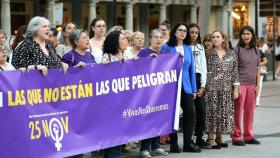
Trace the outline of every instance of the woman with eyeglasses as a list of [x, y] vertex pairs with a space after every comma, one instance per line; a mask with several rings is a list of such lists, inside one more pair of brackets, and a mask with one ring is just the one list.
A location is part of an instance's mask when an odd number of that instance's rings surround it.
[[165, 43], [169, 40], [170, 32], [170, 25], [171, 27], [169, 20], [165, 19], [167, 20], [165, 20], [160, 24], [159, 29], [163, 32], [164, 38], [164, 43]]
[[[192, 140], [192, 133], [195, 121], [195, 115], [194, 100], [196, 97], [197, 89], [196, 85], [195, 68], [195, 63], [192, 51], [192, 48], [188, 45], [186, 36], [187, 34], [187, 25], [184, 23], [177, 23], [171, 31], [169, 41], [163, 45], [161, 50], [164, 52], [176, 53], [180, 53], [183, 58], [182, 86], [181, 95], [181, 105], [183, 112], [183, 139], [184, 137], [183, 144], [184, 144], [183, 149], [184, 152], [201, 152], [200, 148], [195, 145]], [[181, 151], [178, 145], [178, 139], [177, 132], [170, 134], [170, 152], [175, 153], [179, 153]]]
[[195, 133], [196, 137], [196, 145], [197, 145], [202, 148], [208, 144], [202, 139], [205, 127], [205, 106], [203, 100], [203, 96], [205, 89], [207, 73], [206, 59], [205, 55], [205, 51], [203, 46], [201, 43], [200, 30], [198, 25], [193, 23], [192, 23], [188, 25], [187, 39], [187, 43], [191, 46], [193, 54], [195, 61], [196, 82], [197, 88], [196, 99], [194, 100], [196, 113]]
[[[149, 39], [150, 44], [148, 48], [145, 48], [140, 51], [138, 55], [138, 57], [156, 57], [156, 56], [161, 54], [161, 45], [162, 47], [164, 37], [162, 31], [159, 29], [155, 29], [150, 32]], [[168, 155], [167, 151], [166, 153], [161, 147], [160, 149], [160, 136], [156, 136], [158, 137], [149, 138], [141, 141], [140, 153], [139, 157], [142, 158], [150, 158], [153, 156], [159, 155], [164, 156]]]
[[94, 19], [93, 19], [90, 25], [89, 30], [89, 35], [90, 41], [89, 39], [90, 47], [90, 51], [91, 53], [94, 57], [96, 61], [96, 63], [101, 63], [103, 54], [103, 51], [102, 51], [105, 38], [106, 28], [106, 24], [103, 18], [98, 17]]
[[6, 45], [2, 44], [0, 44], [0, 71], [8, 71], [15, 70], [15, 69], [11, 64], [7, 62], [8, 54], [9, 49], [8, 48]]

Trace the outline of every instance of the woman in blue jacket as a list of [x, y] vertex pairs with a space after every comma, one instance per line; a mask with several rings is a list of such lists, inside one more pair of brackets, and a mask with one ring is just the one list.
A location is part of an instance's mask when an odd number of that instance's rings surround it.
[[[197, 89], [196, 85], [195, 72], [195, 62], [193, 56], [191, 47], [187, 45], [187, 41], [186, 37], [187, 33], [187, 25], [184, 23], [179, 23], [171, 30], [170, 37], [168, 42], [162, 46], [162, 52], [179, 53], [183, 56], [183, 61], [184, 61], [183, 65], [182, 80], [181, 102], [181, 106], [183, 111], [183, 135], [184, 141], [183, 152], [199, 152], [201, 151], [193, 142], [191, 138], [195, 120], [195, 115], [194, 100], [196, 96]], [[170, 148], [170, 152], [179, 153], [180, 149], [178, 145], [178, 137], [176, 132], [171, 134], [170, 135], [170, 141], [171, 145]]]

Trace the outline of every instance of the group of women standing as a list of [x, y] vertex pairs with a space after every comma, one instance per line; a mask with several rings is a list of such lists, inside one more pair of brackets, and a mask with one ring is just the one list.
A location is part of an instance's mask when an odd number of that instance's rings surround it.
[[[256, 44], [256, 38], [253, 28], [249, 26], [245, 26], [240, 32], [240, 39], [236, 48], [234, 51], [229, 49], [226, 35], [222, 31], [217, 30], [212, 33], [209, 40], [204, 42], [209, 46], [206, 51], [200, 43], [199, 28], [196, 24], [191, 24], [187, 25], [183, 23], [178, 23], [171, 31], [169, 41], [161, 47], [163, 52], [180, 53], [184, 60], [182, 80], [181, 105], [183, 112], [183, 133], [184, 139], [183, 144], [183, 151], [188, 152], [201, 152], [200, 148], [215, 149], [219, 149], [223, 147], [228, 147], [228, 145], [223, 139], [223, 134], [231, 134], [232, 141], [232, 145], [243, 146], [246, 144], [261, 144], [255, 139], [253, 131], [253, 125], [254, 109], [256, 105], [256, 95], [258, 94], [259, 82], [259, 63], [260, 59], [258, 50]], [[181, 151], [178, 145], [177, 133], [170, 134], [170, 152], [180, 153]], [[196, 142], [191, 141], [193, 128], [196, 136]], [[202, 138], [204, 131], [208, 135], [206, 143]], [[244, 132], [242, 138], [241, 123], [244, 122]]]
[[[256, 41], [254, 31], [251, 26], [245, 26], [240, 33], [240, 39], [238, 45], [234, 51], [228, 49], [226, 36], [222, 31], [217, 30], [212, 33], [209, 40], [204, 42], [210, 42], [210, 47], [205, 50], [200, 38], [200, 31], [198, 25], [192, 24], [178, 23], [171, 30], [170, 26], [163, 23], [160, 29], [152, 30], [149, 36], [149, 40], [150, 44], [148, 48], [142, 49], [144, 41], [144, 34], [140, 32], [134, 32], [131, 37], [127, 37], [121, 30], [111, 31], [105, 38], [106, 26], [105, 21], [101, 18], [94, 19], [90, 25], [90, 34], [88, 35], [87, 31], [75, 28], [75, 24], [69, 22], [63, 26], [61, 34], [62, 40], [59, 45], [55, 48], [48, 42], [50, 33], [49, 22], [45, 17], [33, 17], [27, 26], [26, 37], [15, 50], [12, 62], [16, 69], [39, 69], [45, 77], [49, 68], [61, 68], [66, 72], [69, 67], [84, 67], [88, 64], [101, 63], [105, 64], [112, 62], [130, 59], [136, 59], [140, 57], [155, 56], [166, 53], [179, 53], [182, 57], [183, 63], [181, 90], [181, 100], [180, 104], [183, 111], [183, 152], [201, 152], [201, 148], [205, 148], [218, 149], [222, 147], [228, 147], [228, 144], [223, 141], [223, 134], [232, 134], [233, 145], [242, 146], [246, 144], [259, 144], [260, 142], [255, 139], [253, 131], [253, 120], [256, 96], [258, 91], [259, 65], [259, 53], [256, 53]], [[160, 137], [156, 137], [141, 141], [140, 157], [151, 157], [155, 155], [169, 155], [159, 147]], [[121, 146], [104, 149], [104, 158], [118, 158], [122, 157], [121, 150]], [[170, 152], [177, 153], [181, 152], [178, 142], [178, 137], [175, 131], [170, 136]], [[5, 57], [5, 47], [0, 44], [0, 57]], [[243, 114], [244, 116], [244, 133], [242, 138], [241, 126]], [[192, 139], [193, 130], [195, 131], [196, 139], [195, 143]], [[207, 141], [202, 138], [205, 132], [208, 136]], [[4, 64], [0, 59], [0, 65], [2, 68]], [[131, 45], [127, 42], [129, 38]]]

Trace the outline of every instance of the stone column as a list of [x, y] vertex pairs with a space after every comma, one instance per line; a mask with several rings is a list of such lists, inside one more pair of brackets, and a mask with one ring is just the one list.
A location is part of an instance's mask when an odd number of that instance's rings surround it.
[[190, 12], [191, 16], [190, 19], [191, 23], [193, 23], [197, 24], [197, 6], [196, 5], [192, 5], [191, 8], [191, 14]]
[[2, 30], [6, 33], [8, 39], [10, 37], [11, 33], [11, 21], [10, 6], [10, 0], [2, 0], [1, 3], [1, 26]]
[[233, 27], [232, 12], [231, 14], [232, 8], [232, 0], [228, 0], [228, 2], [227, 7], [228, 5], [227, 9], [228, 21], [228, 40], [231, 41], [233, 40]]
[[165, 20], [166, 20], [167, 15], [165, 14], [167, 14], [166, 11], [167, 4], [161, 4], [160, 7], [160, 11], [159, 24], [163, 22]]
[[139, 5], [139, 14], [141, 15], [140, 18], [140, 31], [144, 33], [145, 36], [144, 47], [148, 47], [149, 39], [148, 40], [149, 35], [148, 37], [149, 33], [149, 11], [148, 4], [143, 3]]
[[47, 17], [52, 25], [53, 23], [54, 25], [54, 18], [55, 14], [54, 14], [55, 0], [48, 0], [47, 9]]
[[221, 30], [226, 34], [228, 34], [228, 29], [227, 31], [228, 25], [228, 21], [226, 20], [227, 18], [227, 14], [226, 7], [222, 6], [218, 6], [217, 8], [216, 17], [216, 28]]
[[96, 19], [96, 3], [99, 1], [93, 0], [89, 0], [89, 13], [88, 18], [89, 16], [88, 21], [88, 25], [89, 27], [91, 22], [95, 17]]
[[127, 3], [126, 6], [125, 22], [125, 29], [132, 31], [133, 31], [133, 3]]

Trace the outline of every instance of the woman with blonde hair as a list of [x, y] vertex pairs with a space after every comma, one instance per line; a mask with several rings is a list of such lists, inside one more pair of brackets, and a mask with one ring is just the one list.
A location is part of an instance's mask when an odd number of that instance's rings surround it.
[[227, 43], [227, 39], [224, 33], [219, 30], [217, 30], [212, 33], [212, 42], [213, 46], [208, 52], [209, 56], [207, 60], [207, 75], [205, 99], [206, 111], [206, 130], [205, 130], [208, 135], [207, 144], [208, 142], [208, 148], [213, 149], [219, 149], [222, 147], [228, 147], [228, 144], [223, 141], [223, 134], [232, 134], [233, 130], [233, 99], [238, 97], [239, 91], [239, 78], [238, 73], [237, 58], [234, 52], [228, 48]]
[[136, 58], [143, 46], [144, 42], [144, 33], [137, 31], [132, 34], [131, 39], [132, 47], [129, 47], [126, 51], [125, 49], [124, 55], [127, 56], [128, 59], [132, 59]]

